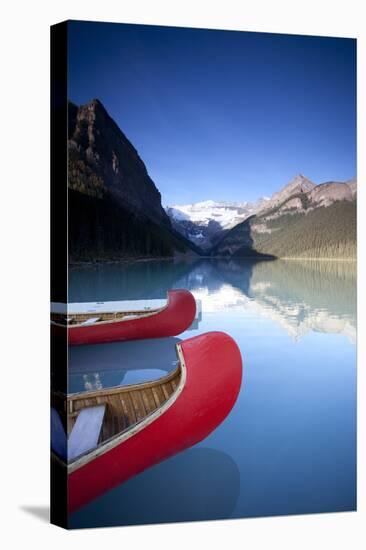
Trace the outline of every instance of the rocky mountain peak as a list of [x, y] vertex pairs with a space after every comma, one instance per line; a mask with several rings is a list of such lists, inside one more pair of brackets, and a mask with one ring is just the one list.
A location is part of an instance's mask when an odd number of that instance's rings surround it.
[[293, 178], [288, 184], [277, 193], [274, 194], [272, 198], [276, 195], [285, 194], [289, 195], [289, 193], [300, 192], [307, 192], [312, 190], [316, 186], [313, 182], [300, 173]]
[[91, 100], [87, 105], [88, 108], [96, 110], [97, 109], [103, 109], [106, 113], [106, 110], [104, 106], [100, 100], [96, 98], [95, 98]]
[[270, 210], [276, 207], [285, 201], [290, 197], [299, 193], [306, 193], [312, 190], [316, 185], [310, 180], [303, 175], [304, 174], [299, 173], [287, 184], [279, 191], [274, 193], [269, 201], [265, 202], [261, 210], [264, 211]]
[[118, 259], [122, 257], [171, 257], [177, 255], [196, 255], [200, 250], [174, 230], [169, 218], [161, 204], [161, 196], [137, 151], [98, 99], [94, 99], [84, 105], [78, 106], [70, 102], [68, 106], [68, 185], [69, 231], [70, 243], [69, 254], [72, 261], [96, 259]]

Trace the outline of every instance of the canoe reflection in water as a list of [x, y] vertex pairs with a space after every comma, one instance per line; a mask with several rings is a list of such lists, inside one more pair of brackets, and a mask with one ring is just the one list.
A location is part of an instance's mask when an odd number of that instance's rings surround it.
[[242, 361], [239, 349], [234, 340], [223, 332], [210, 332], [186, 340], [177, 344], [178, 364], [175, 370], [164, 377], [152, 382], [68, 395], [66, 424], [69, 437], [67, 446], [62, 439], [62, 427], [61, 422], [63, 401], [54, 396], [53, 411], [53, 440], [54, 460], [67, 467], [68, 479], [69, 513], [75, 511], [100, 495], [153, 465], [203, 440], [225, 419], [234, 405], [240, 390], [242, 375]]
[[237, 465], [228, 454], [215, 449], [195, 447], [173, 457], [144, 471], [139, 475], [112, 490], [97, 500], [89, 504], [70, 516], [69, 528], [111, 526], [174, 522], [214, 520], [231, 518], [240, 493], [240, 474]]
[[175, 337], [167, 338], [151, 339], [142, 341], [119, 342], [108, 344], [101, 344], [97, 346], [74, 346], [69, 349], [68, 376], [69, 392], [73, 393], [90, 389], [85, 384], [96, 384], [100, 383], [102, 388], [151, 381], [161, 377], [175, 369], [178, 363], [176, 345], [180, 343], [182, 339]]

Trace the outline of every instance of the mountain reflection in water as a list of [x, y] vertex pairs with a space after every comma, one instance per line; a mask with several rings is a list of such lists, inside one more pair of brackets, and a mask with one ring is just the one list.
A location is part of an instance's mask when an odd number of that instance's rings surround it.
[[112, 264], [91, 268], [78, 268], [70, 271], [70, 301], [85, 301], [160, 298], [164, 297], [170, 288], [186, 288], [192, 291], [196, 298], [201, 299], [203, 314], [229, 310], [252, 310], [279, 323], [292, 337], [298, 338], [310, 331], [318, 331], [328, 333], [344, 333], [354, 344], [356, 337], [356, 263], [343, 261], [289, 260], [261, 261], [229, 260], [201, 260], [194, 262], [164, 261], [140, 262], [128, 264]]
[[182, 283], [188, 284], [194, 295], [202, 301], [204, 312], [216, 312], [224, 310], [251, 310], [258, 314], [272, 319], [283, 327], [293, 338], [298, 338], [310, 331], [317, 331], [327, 333], [344, 333], [354, 344], [356, 340], [356, 266], [355, 262], [277, 260], [252, 263], [247, 261], [221, 261], [211, 262], [207, 267], [196, 266]]

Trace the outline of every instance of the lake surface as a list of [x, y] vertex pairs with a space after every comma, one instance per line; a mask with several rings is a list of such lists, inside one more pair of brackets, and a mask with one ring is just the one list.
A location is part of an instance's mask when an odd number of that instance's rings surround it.
[[69, 301], [99, 301], [164, 297], [170, 288], [188, 288], [202, 303], [202, 318], [197, 326], [174, 338], [71, 348], [69, 355], [69, 392], [126, 384], [158, 378], [176, 367], [174, 345], [180, 340], [215, 329], [225, 331], [235, 339], [241, 350], [244, 366], [242, 388], [235, 406], [225, 421], [207, 438], [197, 445], [149, 469], [82, 508], [70, 517], [70, 528], [87, 527], [344, 511], [356, 510], [356, 268], [355, 263], [330, 261], [276, 261], [268, 262], [200, 260], [196, 262], [156, 261], [70, 269]]

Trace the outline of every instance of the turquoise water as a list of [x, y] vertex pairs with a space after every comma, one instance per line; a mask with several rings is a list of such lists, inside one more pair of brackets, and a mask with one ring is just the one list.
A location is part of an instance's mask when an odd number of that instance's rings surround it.
[[163, 298], [169, 288], [189, 288], [202, 303], [202, 318], [197, 326], [175, 338], [71, 348], [69, 358], [69, 391], [106, 387], [158, 378], [176, 367], [174, 346], [179, 340], [212, 330], [222, 330], [233, 336], [241, 349], [244, 365], [243, 384], [237, 402], [227, 419], [207, 438], [196, 446], [149, 469], [82, 508], [70, 517], [70, 526], [74, 528], [162, 522], [233, 518], [355, 510], [356, 504], [356, 264], [346, 262], [286, 261], [264, 262], [201, 260], [195, 263], [160, 261], [78, 268], [70, 270], [69, 301], [86, 301], [155, 298]]

